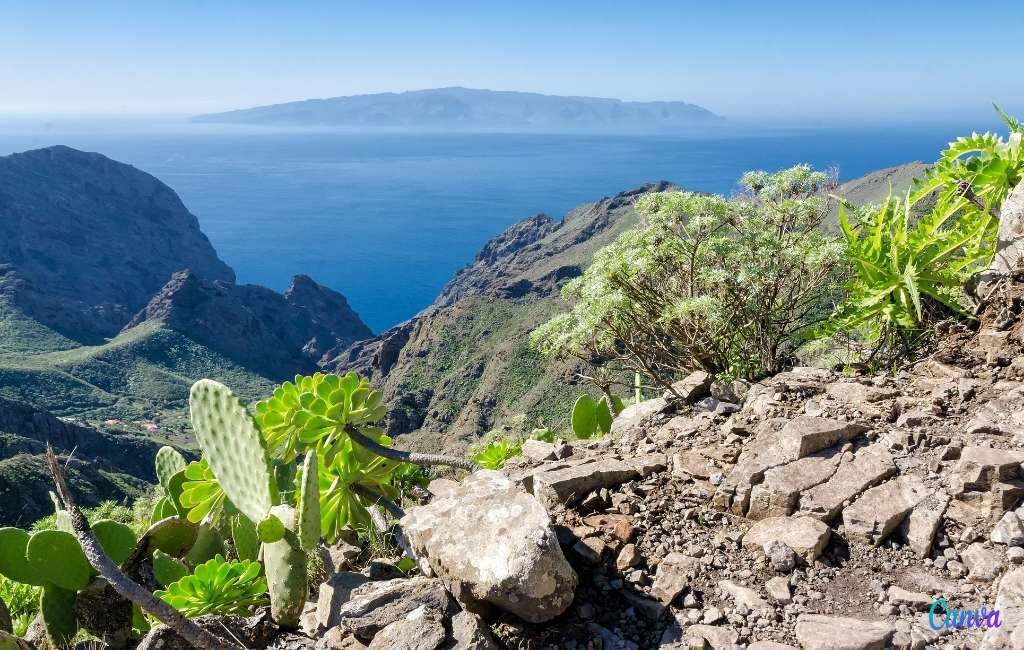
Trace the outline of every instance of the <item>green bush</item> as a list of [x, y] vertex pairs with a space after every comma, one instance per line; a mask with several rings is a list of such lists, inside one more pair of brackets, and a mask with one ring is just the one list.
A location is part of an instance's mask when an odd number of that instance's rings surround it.
[[157, 596], [186, 616], [193, 617], [208, 614], [231, 614], [243, 616], [251, 615], [257, 607], [266, 604], [268, 587], [266, 579], [261, 575], [261, 566], [258, 562], [242, 561], [227, 561], [221, 554], [196, 567], [194, 572], [169, 585], [167, 589], [155, 592]]
[[502, 438], [490, 442], [482, 449], [472, 455], [472, 459], [482, 468], [496, 470], [500, 469], [512, 458], [521, 455], [522, 451], [522, 442], [513, 440], [512, 438]]
[[[847, 243], [847, 254], [855, 273], [848, 285], [846, 298], [820, 332], [824, 336], [851, 333], [866, 340], [872, 357], [882, 353], [882, 358], [892, 362], [912, 352], [923, 338], [928, 322], [953, 315], [968, 318], [974, 305], [963, 287], [972, 275], [988, 267], [994, 254], [998, 227], [998, 212], [1012, 188], [1024, 178], [1024, 150], [1020, 123], [1003, 115], [1012, 132], [1007, 140], [990, 133], [960, 138], [953, 142], [927, 174], [904, 199], [890, 197], [878, 208], [858, 208], [848, 205], [840, 205], [840, 224]], [[934, 198], [934, 205], [925, 211], [920, 208]]]
[[648, 194], [637, 201], [636, 208], [645, 221], [596, 253], [592, 264], [582, 276], [567, 284], [562, 294], [573, 306], [533, 332], [532, 343], [549, 356], [576, 356], [588, 362], [621, 363], [667, 387], [676, 376], [698, 369], [750, 378], [777, 371], [812, 328], [831, 311], [833, 296], [842, 279], [842, 242], [819, 228], [831, 205], [826, 192], [834, 186], [834, 179], [803, 164], [778, 173], [750, 172], [741, 178], [742, 193], [733, 198], [678, 191]]

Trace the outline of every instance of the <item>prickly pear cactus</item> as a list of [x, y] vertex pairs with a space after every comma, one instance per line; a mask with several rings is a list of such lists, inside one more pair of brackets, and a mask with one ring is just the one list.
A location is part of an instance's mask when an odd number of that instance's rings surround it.
[[182, 455], [176, 450], [168, 446], [164, 446], [159, 449], [156, 455], [155, 464], [158, 481], [168, 495], [172, 489], [170, 487], [172, 478], [179, 472], [183, 471], [187, 463]]
[[27, 532], [17, 528], [9, 527], [0, 529], [0, 574], [15, 582], [37, 586], [41, 586], [44, 582], [40, 576], [29, 563], [26, 557], [26, 549], [30, 536]]
[[113, 520], [105, 519], [96, 522], [91, 526], [94, 534], [105, 552], [114, 563], [120, 565], [130, 556], [137, 542], [136, 535], [129, 526]]
[[310, 451], [304, 459], [302, 476], [297, 501], [297, 509], [296, 532], [301, 548], [308, 553], [315, 547], [321, 536], [320, 500], [318, 470], [318, 457], [316, 451]]
[[208, 462], [223, 490], [234, 505], [253, 521], [261, 521], [275, 504], [277, 498], [272, 470], [259, 429], [245, 407], [227, 387], [215, 381], [204, 379], [193, 385], [190, 395], [191, 421], [198, 441]]
[[51, 584], [44, 586], [40, 601], [40, 611], [47, 636], [54, 646], [61, 647], [69, 646], [78, 632], [79, 627], [75, 613], [76, 591], [66, 590]]
[[72, 534], [59, 530], [43, 530], [31, 535], [25, 549], [26, 559], [31, 567], [45, 583], [51, 584], [73, 593], [87, 586], [92, 576], [93, 571], [77, 540]]
[[283, 538], [276, 542], [263, 545], [264, 563], [270, 593], [272, 617], [277, 624], [283, 627], [297, 627], [307, 595], [307, 556], [301, 547], [295, 531], [296, 511], [291, 506], [281, 505], [273, 508], [271, 513], [285, 525], [287, 529]]

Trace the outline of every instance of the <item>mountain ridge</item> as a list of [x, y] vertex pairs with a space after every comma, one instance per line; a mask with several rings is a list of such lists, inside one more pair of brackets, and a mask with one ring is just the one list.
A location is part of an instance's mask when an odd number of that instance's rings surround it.
[[691, 130], [721, 123], [723, 118], [700, 106], [679, 101], [637, 102], [606, 98], [550, 95], [529, 92], [488, 90], [459, 87], [447, 87], [412, 91], [366, 94], [302, 100], [199, 115], [192, 118], [193, 122], [280, 125], [331, 126], [340, 128], [449, 130], [458, 131], [641, 133], [659, 133]]

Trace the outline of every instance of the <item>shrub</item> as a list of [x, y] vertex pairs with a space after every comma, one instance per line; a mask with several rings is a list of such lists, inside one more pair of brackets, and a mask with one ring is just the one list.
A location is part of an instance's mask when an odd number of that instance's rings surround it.
[[[826, 336], [850, 332], [861, 335], [869, 344], [872, 359], [880, 353], [889, 362], [911, 353], [920, 341], [929, 321], [953, 315], [969, 318], [973, 303], [963, 287], [970, 277], [988, 266], [995, 251], [999, 209], [1012, 188], [1024, 178], [1024, 153], [1020, 123], [1002, 114], [1011, 131], [1007, 140], [990, 133], [960, 138], [951, 144], [924, 178], [904, 200], [890, 196], [879, 208], [856, 208], [840, 205], [840, 224], [847, 243], [847, 254], [856, 272], [847, 287], [847, 296], [820, 333]], [[934, 205], [915, 220], [914, 214], [934, 197]]]
[[226, 561], [222, 555], [216, 557], [196, 567], [194, 572], [169, 585], [166, 590], [158, 591], [154, 593], [184, 615], [192, 617], [208, 614], [231, 614], [243, 616], [251, 615], [257, 607], [266, 604], [267, 582], [261, 575], [261, 566], [258, 562], [242, 561]]
[[751, 378], [779, 370], [810, 329], [831, 311], [831, 298], [841, 279], [842, 244], [819, 228], [829, 209], [828, 189], [834, 186], [834, 177], [801, 165], [777, 173], [749, 172], [741, 178], [742, 193], [730, 201], [719, 196], [677, 191], [648, 194], [635, 204], [645, 221], [596, 253], [588, 271], [564, 287], [563, 296], [574, 305], [534, 331], [531, 341], [544, 353], [556, 356], [574, 356], [595, 363], [620, 362], [669, 388], [674, 377], [697, 369]]
[[482, 468], [496, 470], [500, 469], [512, 458], [521, 455], [522, 451], [522, 442], [516, 441], [510, 438], [502, 438], [490, 442], [481, 450], [472, 455], [472, 459]]

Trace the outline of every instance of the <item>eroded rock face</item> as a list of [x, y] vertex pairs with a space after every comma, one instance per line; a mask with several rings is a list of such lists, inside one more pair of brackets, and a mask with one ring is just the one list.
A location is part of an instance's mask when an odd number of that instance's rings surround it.
[[0, 298], [7, 296], [30, 316], [78, 341], [96, 343], [115, 334], [175, 272], [188, 268], [212, 280], [234, 281], [234, 272], [219, 258], [198, 223], [173, 190], [149, 174], [96, 153], [87, 153], [64, 146], [56, 146], [0, 157]]
[[577, 577], [563, 555], [548, 515], [541, 503], [498, 472], [481, 470], [468, 477], [448, 496], [436, 499], [428, 505], [414, 508], [402, 519], [401, 524], [412, 548], [460, 601], [470, 606], [485, 602], [535, 623], [547, 621], [564, 611], [572, 603]]

